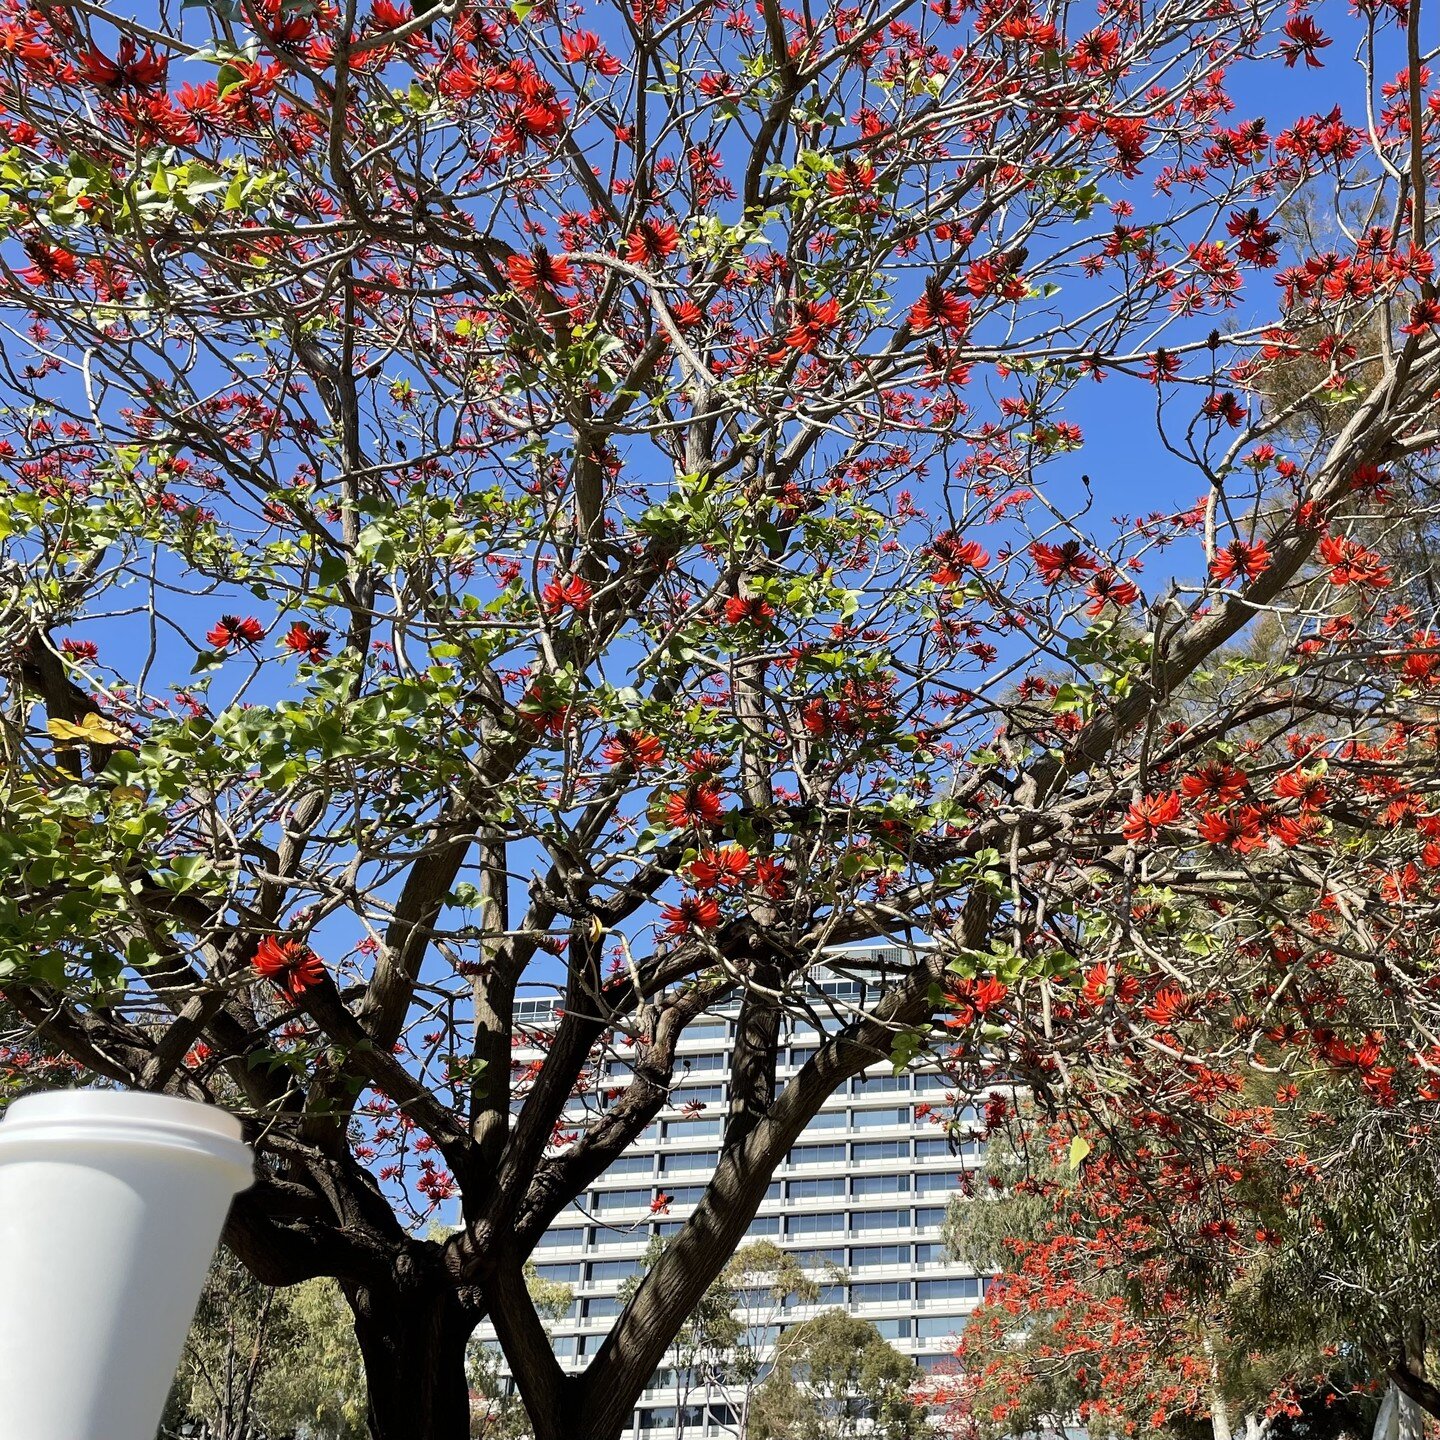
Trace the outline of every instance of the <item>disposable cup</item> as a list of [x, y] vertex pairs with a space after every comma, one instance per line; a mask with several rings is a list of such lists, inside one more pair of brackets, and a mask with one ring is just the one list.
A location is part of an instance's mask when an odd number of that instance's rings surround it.
[[0, 1440], [153, 1440], [201, 1289], [233, 1196], [253, 1181], [253, 1158], [236, 1119], [217, 1108], [168, 1096], [94, 1090], [39, 1093], [13, 1103], [0, 1123]]

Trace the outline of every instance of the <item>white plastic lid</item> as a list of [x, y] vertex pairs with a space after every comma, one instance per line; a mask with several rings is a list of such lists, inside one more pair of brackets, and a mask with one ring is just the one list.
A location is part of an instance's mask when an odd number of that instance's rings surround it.
[[176, 1097], [129, 1091], [80, 1089], [39, 1092], [13, 1102], [0, 1120], [0, 1164], [10, 1158], [21, 1159], [42, 1149], [53, 1155], [57, 1146], [73, 1151], [85, 1146], [156, 1145], [217, 1161], [233, 1173], [237, 1189], [253, 1181], [253, 1153], [243, 1142], [240, 1120], [218, 1107]]
[[176, 1097], [139, 1092], [92, 1089], [44, 1091], [28, 1095], [11, 1104], [2, 1119], [7, 1131], [12, 1127], [90, 1122], [120, 1126], [134, 1124], [150, 1127], [175, 1128], [206, 1133], [237, 1141], [242, 1140], [243, 1132], [240, 1120], [218, 1107]]

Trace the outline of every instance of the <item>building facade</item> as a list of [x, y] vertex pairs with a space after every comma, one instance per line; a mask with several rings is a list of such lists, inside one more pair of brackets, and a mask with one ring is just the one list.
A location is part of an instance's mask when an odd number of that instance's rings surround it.
[[[952, 1369], [956, 1337], [981, 1296], [982, 1278], [946, 1257], [940, 1234], [948, 1200], [959, 1189], [961, 1168], [979, 1165], [980, 1140], [971, 1135], [954, 1145], [936, 1119], [952, 1113], [952, 1086], [942, 1074], [921, 1070], [897, 1075], [882, 1061], [830, 1097], [779, 1167], [745, 1241], [767, 1240], [792, 1253], [822, 1286], [817, 1302], [763, 1315], [766, 1297], [756, 1297], [761, 1355], [787, 1326], [837, 1307], [874, 1323], [882, 1336], [928, 1371]], [[680, 1043], [672, 1102], [585, 1196], [557, 1217], [532, 1258], [541, 1277], [569, 1286], [575, 1298], [567, 1315], [551, 1327], [555, 1351], [565, 1369], [583, 1370], [621, 1309], [626, 1283], [639, 1275], [648, 1246], [680, 1229], [716, 1165], [727, 1102], [736, 1006], [692, 1021]], [[662, 1367], [637, 1407], [631, 1435], [651, 1440], [740, 1433], [746, 1397], [720, 1375], [677, 1374], [674, 1365]], [[898, 959], [895, 951], [851, 951], [834, 956], [832, 968], [816, 976], [818, 1018], [827, 1030], [841, 1028], [848, 1008], [862, 1002], [875, 963]], [[794, 1021], [788, 1025], [777, 1083], [795, 1074], [819, 1044], [815, 1027]], [[553, 1001], [520, 1001], [517, 1020], [543, 1029], [553, 1018]], [[621, 1050], [597, 1078], [596, 1097], [630, 1079]], [[539, 1049], [515, 1056], [519, 1067], [540, 1056]]]

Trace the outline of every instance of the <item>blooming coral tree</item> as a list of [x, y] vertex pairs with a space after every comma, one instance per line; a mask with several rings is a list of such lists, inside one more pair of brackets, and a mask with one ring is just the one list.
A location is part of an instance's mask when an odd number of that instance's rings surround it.
[[[743, 1234], [777, 1165], [828, 1093], [865, 1066], [925, 1050], [945, 1014], [965, 1041], [1006, 1028], [1055, 1085], [1117, 1023], [1172, 1053], [1171, 1022], [1237, 953], [1270, 978], [1262, 1026], [1296, 1025], [1294, 968], [1324, 951], [1367, 980], [1322, 1043], [1347, 1047], [1385, 966], [1403, 1047], [1431, 1006], [1411, 953], [1429, 942], [1428, 732], [1413, 722], [1434, 670], [1428, 623], [1358, 531], [1398, 495], [1389, 467], [1427, 452], [1440, 359], [1426, 222], [1435, 124], [1413, 20], [1367, 6], [1360, 39], [1408, 68], [1369, 118], [1316, 103], [1272, 125], [1228, 98], [1233, 77], [1299, 74], [1333, 53], [1311, 18], [1257, 3], [980, 4], [595, 6], [239, 0], [214, 9], [7, 5], [0, 30], [0, 305], [3, 309], [6, 752], [0, 993], [46, 1042], [120, 1084], [218, 1098], [251, 1116], [263, 1177], [235, 1206], [227, 1240], [264, 1280], [335, 1275], [355, 1312], [375, 1436], [466, 1434], [465, 1340], [490, 1316], [539, 1438], [616, 1436], [667, 1346]], [[741, 1009], [719, 1168], [583, 1373], [564, 1375], [524, 1286], [523, 1264], [548, 1224], [673, 1103], [676, 1042], [697, 1015], [732, 999]], [[1156, 415], [1145, 474], [1078, 475], [1087, 398], [1121, 392], [1124, 416]], [[1371, 227], [1332, 255], [1283, 247], [1276, 210], [1307, 186], [1365, 204]], [[1318, 360], [1316, 391], [1350, 408], [1341, 433], [1307, 446], [1262, 399], [1267, 374]], [[881, 939], [906, 944], [844, 1007], [810, 983], [831, 946]], [[774, 1077], [783, 1019], [830, 1004], [838, 1026], [780, 1094]], [[563, 1003], [554, 1031], [527, 1031], [516, 1004], [544, 985]], [[1209, 949], [1207, 901], [1252, 907]], [[1366, 933], [1360, 900], [1383, 893], [1398, 928]], [[436, 1240], [418, 1222], [455, 1199], [462, 1224]], [[1269, 652], [1234, 648], [1263, 619]]]

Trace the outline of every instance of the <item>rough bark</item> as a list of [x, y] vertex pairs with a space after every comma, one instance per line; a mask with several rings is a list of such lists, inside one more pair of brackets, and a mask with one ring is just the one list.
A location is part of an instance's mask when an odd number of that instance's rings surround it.
[[373, 1440], [469, 1440], [471, 1415], [464, 1353], [478, 1316], [460, 1303], [455, 1288], [444, 1275], [419, 1265], [407, 1255], [396, 1268], [395, 1285], [347, 1285], [343, 1287], [354, 1315], [355, 1331], [364, 1362], [368, 1395], [367, 1419]]

